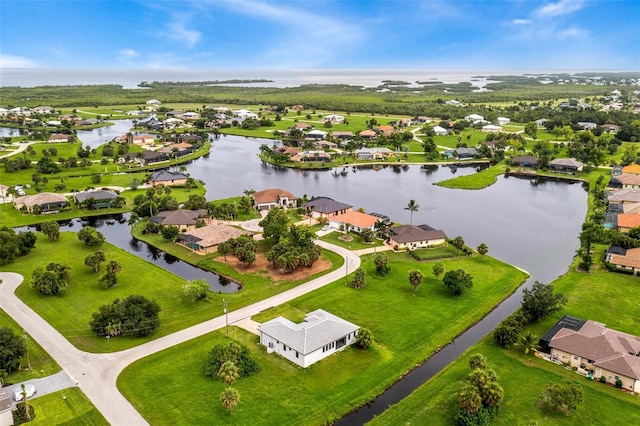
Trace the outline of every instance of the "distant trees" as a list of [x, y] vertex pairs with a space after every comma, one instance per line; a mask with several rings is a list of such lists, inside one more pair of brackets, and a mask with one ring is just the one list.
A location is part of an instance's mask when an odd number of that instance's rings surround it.
[[443, 278], [443, 283], [448, 289], [451, 294], [456, 295], [460, 295], [466, 291], [472, 288], [473, 284], [473, 277], [462, 269], [455, 270], [446, 272]]
[[70, 276], [70, 266], [66, 264], [50, 262], [45, 268], [39, 267], [32, 272], [32, 287], [34, 288], [44, 295], [63, 295], [66, 293]]
[[89, 324], [93, 332], [100, 336], [108, 335], [111, 337], [122, 336], [145, 337], [153, 333], [160, 326], [159, 313], [162, 308], [154, 301], [146, 298], [140, 295], [131, 295], [124, 299], [115, 299], [112, 303], [100, 306], [98, 312], [93, 314], [93, 318]]
[[26, 345], [24, 339], [20, 336], [16, 334], [10, 329], [6, 327], [0, 327], [0, 371], [4, 371], [8, 374], [18, 371], [20, 367], [20, 361], [26, 352]]

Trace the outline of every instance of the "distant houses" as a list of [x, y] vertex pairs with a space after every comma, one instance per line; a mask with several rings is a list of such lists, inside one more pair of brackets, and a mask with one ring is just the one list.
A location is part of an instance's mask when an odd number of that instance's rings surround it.
[[386, 159], [394, 156], [394, 152], [388, 148], [380, 147], [376, 147], [374, 148], [364, 148], [355, 150], [354, 153], [357, 160], [373, 160]]
[[117, 197], [118, 199], [118, 194], [110, 190], [99, 190], [95, 191], [86, 191], [75, 193], [74, 198], [77, 206], [81, 207], [85, 207], [89, 209], [93, 209], [110, 208]]
[[33, 195], [25, 195], [14, 199], [14, 207], [18, 210], [24, 210], [29, 213], [55, 213], [67, 207], [69, 203], [67, 199], [64, 195], [60, 194], [45, 192]]
[[295, 207], [298, 198], [288, 191], [278, 188], [274, 188], [256, 192], [252, 194], [253, 201], [257, 210], [269, 210], [275, 207], [288, 208]]

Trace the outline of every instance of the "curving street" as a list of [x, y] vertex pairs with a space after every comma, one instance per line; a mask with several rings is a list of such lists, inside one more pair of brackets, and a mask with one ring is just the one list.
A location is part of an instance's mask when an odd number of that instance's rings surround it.
[[[114, 353], [102, 354], [87, 353], [76, 348], [48, 323], [18, 298], [14, 292], [23, 280], [22, 275], [15, 273], [0, 273], [0, 307], [18, 323], [35, 340], [43, 347], [93, 403], [109, 423], [116, 425], [144, 425], [149, 424], [117, 389], [116, 382], [118, 376], [126, 366], [144, 357], [224, 327], [226, 323], [224, 315], [130, 349]], [[229, 323], [233, 324], [267, 309], [284, 303], [343, 278], [360, 266], [360, 258], [355, 253], [335, 245], [321, 241], [316, 241], [319, 246], [337, 253], [343, 257], [345, 262], [341, 268], [284, 292], [235, 311], [229, 312]]]

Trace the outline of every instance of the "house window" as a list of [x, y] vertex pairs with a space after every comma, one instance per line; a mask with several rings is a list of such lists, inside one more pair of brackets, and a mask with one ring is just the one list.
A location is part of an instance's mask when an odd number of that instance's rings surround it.
[[296, 350], [296, 358], [299, 358], [299, 354]]
[[576, 355], [574, 355], [574, 360], [579, 360], [579, 357]]
[[615, 378], [615, 380], [619, 380], [619, 376], [616, 375]]
[[269, 348], [273, 348], [273, 342], [269, 342], [268, 345]]

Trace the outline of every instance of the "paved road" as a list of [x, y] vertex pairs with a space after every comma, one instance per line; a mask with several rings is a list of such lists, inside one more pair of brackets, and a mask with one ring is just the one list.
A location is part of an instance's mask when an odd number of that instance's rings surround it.
[[[224, 327], [226, 323], [224, 315], [133, 348], [119, 352], [107, 354], [93, 354], [78, 350], [56, 330], [14, 295], [14, 291], [24, 279], [19, 273], [0, 273], [0, 307], [4, 310], [42, 346], [86, 395], [109, 422], [115, 425], [147, 425], [146, 421], [116, 388], [116, 379], [123, 369], [133, 362], [149, 355]], [[232, 324], [256, 314], [266, 309], [277, 306], [331, 283], [346, 276], [347, 272], [352, 272], [360, 266], [360, 258], [349, 250], [318, 240], [318, 245], [342, 255], [346, 263], [339, 269], [282, 293], [229, 313], [229, 323]]]

